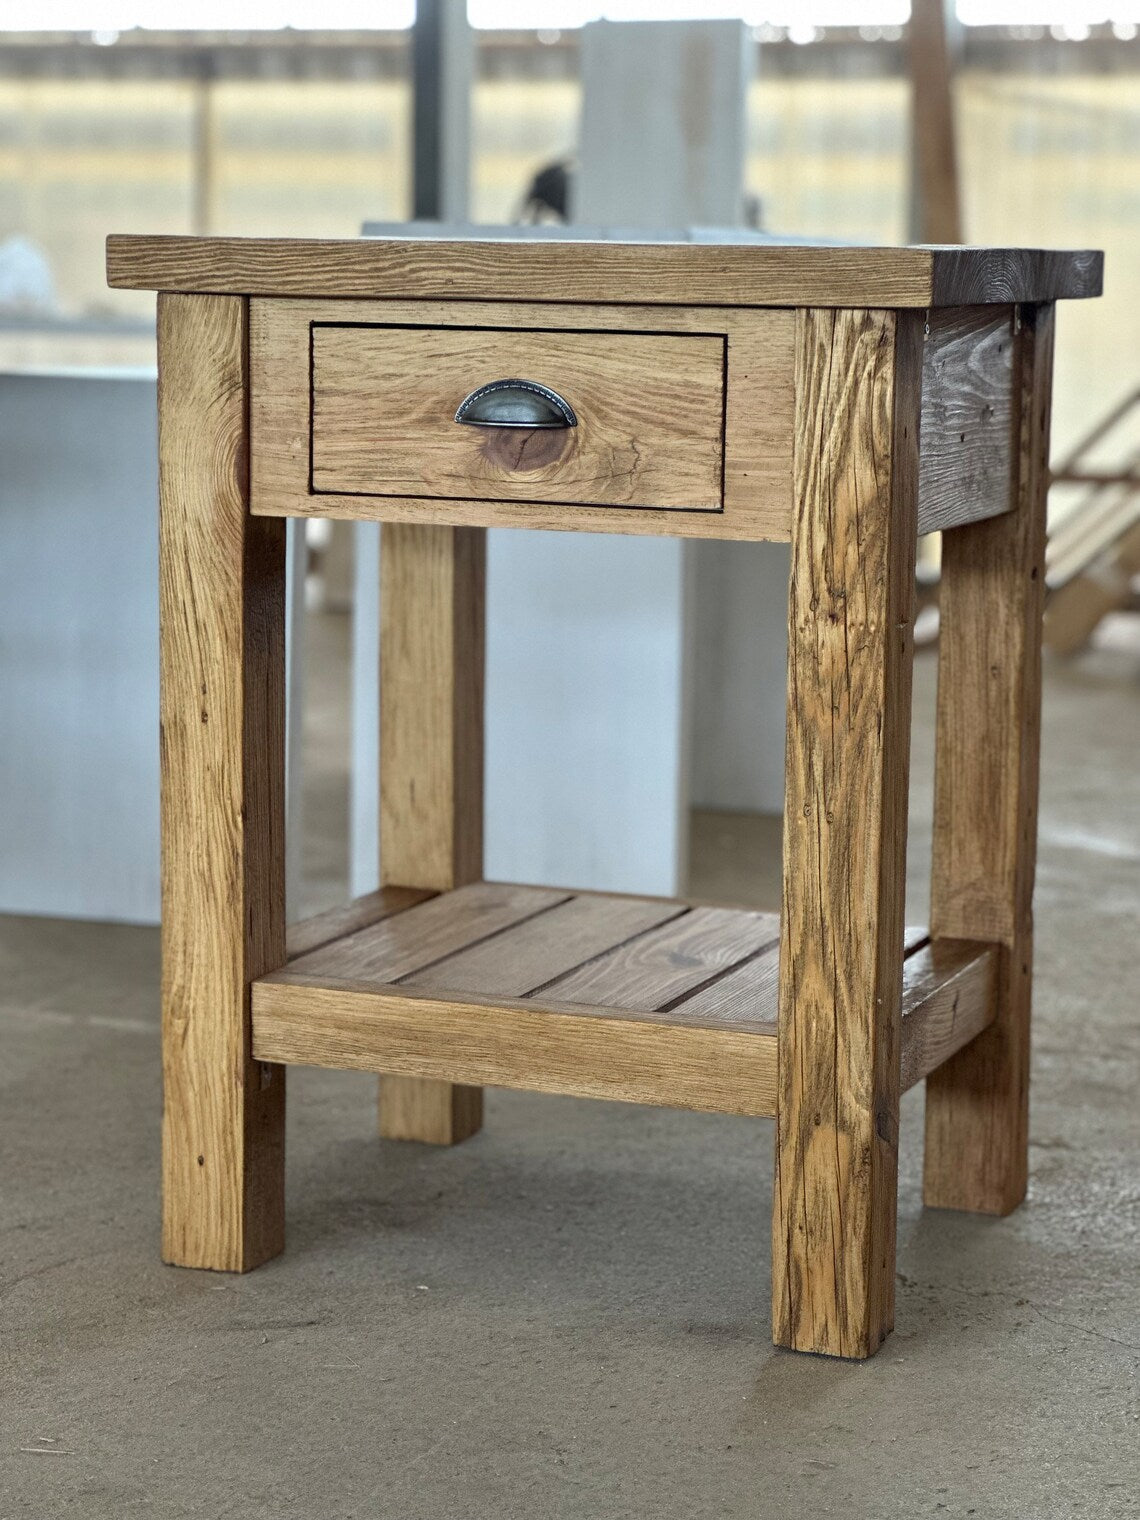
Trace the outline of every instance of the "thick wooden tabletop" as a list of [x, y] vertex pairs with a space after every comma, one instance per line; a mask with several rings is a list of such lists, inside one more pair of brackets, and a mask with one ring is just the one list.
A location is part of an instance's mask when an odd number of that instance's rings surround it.
[[113, 235], [107, 240], [108, 283], [114, 288], [267, 296], [462, 299], [700, 305], [913, 308], [1048, 301], [1100, 295], [1103, 259], [1101, 252], [963, 247], [860, 247], [743, 243], [624, 243], [534, 240], [466, 241], [390, 238], [327, 240]]

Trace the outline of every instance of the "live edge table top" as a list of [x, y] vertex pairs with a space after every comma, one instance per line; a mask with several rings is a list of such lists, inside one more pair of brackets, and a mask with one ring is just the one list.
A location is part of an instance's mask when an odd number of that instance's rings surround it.
[[860, 247], [745, 243], [621, 243], [517, 239], [462, 241], [385, 238], [330, 240], [114, 235], [107, 240], [108, 281], [115, 288], [240, 295], [703, 305], [738, 306], [913, 308], [1043, 302], [1100, 295], [1104, 257], [1100, 252], [969, 247]]

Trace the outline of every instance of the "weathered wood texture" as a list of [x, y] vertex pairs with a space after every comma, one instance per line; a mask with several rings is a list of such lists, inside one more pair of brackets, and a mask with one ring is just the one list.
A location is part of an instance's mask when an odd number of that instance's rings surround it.
[[[780, 919], [775, 915], [618, 895], [480, 883], [436, 896], [323, 945], [260, 982], [254, 994], [254, 1049], [272, 1059], [375, 1070], [385, 1067], [436, 1080], [431, 1090], [448, 1090], [451, 1081], [489, 1081], [523, 1088], [738, 1113], [774, 1113]], [[930, 945], [924, 929], [906, 931], [901, 1060], [906, 1082], [916, 1081], [977, 1033], [992, 1014], [992, 949], [958, 942]]]
[[[410, 525], [384, 525], [381, 556], [380, 837], [382, 884], [448, 890], [479, 879], [483, 873], [483, 702], [485, 534], [481, 529]], [[476, 1132], [482, 1123], [482, 1093], [469, 1088], [384, 1076], [380, 1083], [380, 1128], [382, 1136], [441, 1144], [456, 1144]]]
[[959, 940], [936, 940], [905, 959], [903, 972], [900, 1086], [904, 1092], [931, 1073], [980, 1034], [994, 1019], [998, 950]]
[[797, 359], [796, 520], [792, 551], [779, 1034], [779, 1092], [772, 1238], [774, 1339], [797, 1349], [858, 1358], [872, 1354], [893, 1325], [900, 1017], [922, 327], [921, 317], [900, 312], [801, 312]]
[[918, 530], [922, 534], [994, 516], [1010, 510], [1014, 441], [1013, 308], [972, 307], [931, 313], [923, 358]]
[[[694, 906], [674, 900], [480, 881], [442, 894], [342, 937], [288, 963], [273, 979], [276, 984], [349, 984], [393, 991], [396, 987], [503, 998], [540, 998], [544, 1005], [594, 1005], [665, 1014], [677, 1008], [685, 1022], [706, 1018], [723, 1025], [727, 1014], [703, 1008], [702, 999], [714, 984], [770, 955], [775, 960], [779, 936], [779, 916], [750, 910]], [[774, 1021], [775, 1003], [755, 998], [730, 1014], [743, 1028]]]
[[620, 1007], [668, 1008], [746, 958], [778, 940], [778, 927], [770, 915], [745, 913], [728, 908], [698, 907], [660, 928], [625, 943], [551, 983], [543, 992], [556, 1000], [572, 1002], [610, 1002]]
[[292, 971], [301, 976], [333, 976], [344, 979], [393, 983], [422, 971], [489, 936], [530, 921], [566, 900], [569, 894], [555, 889], [480, 883], [435, 896], [417, 908], [359, 930], [290, 963]]
[[[408, 1074], [736, 1113], [771, 1114], [774, 1100], [774, 1000], [755, 997], [730, 1019], [689, 1007], [691, 997], [725, 974], [777, 952], [778, 919], [744, 910], [691, 908], [679, 902], [486, 883], [450, 892], [296, 961], [264, 982], [257, 995], [257, 1049], [279, 1051], [285, 1060], [372, 1070], [382, 1066]], [[775, 985], [769, 973], [757, 985]]]
[[284, 523], [248, 517], [244, 301], [236, 297], [174, 296], [159, 301], [161, 720], [162, 761], [163, 1255], [172, 1264], [245, 1271], [282, 1250], [285, 1071], [255, 1062], [250, 1053], [249, 983], [285, 960], [284, 850]]
[[493, 300], [706, 305], [918, 308], [1099, 296], [1103, 261], [1100, 252], [956, 247], [855, 248], [758, 244], [595, 243], [536, 240], [468, 241], [396, 239], [322, 240], [112, 235], [107, 244], [108, 283], [114, 288], [240, 293], [246, 295]]
[[[312, 330], [312, 491], [477, 501], [492, 500], [720, 512], [722, 483], [726, 340], [723, 335], [535, 331], [485, 325], [477, 328], [315, 325]], [[507, 378], [529, 379], [552, 388], [572, 406], [577, 426], [551, 429], [489, 428], [459, 425], [454, 414], [464, 398], [478, 387]]]
[[287, 954], [290, 961], [425, 901], [433, 895], [430, 890], [387, 887], [364, 895], [314, 916], [287, 926]]
[[434, 1087], [454, 1081], [726, 1113], [771, 1116], [775, 1110], [775, 1031], [689, 1026], [666, 1015], [578, 1005], [425, 994], [413, 988], [380, 990], [351, 983], [305, 986], [267, 981], [258, 985], [255, 1000], [255, 1048], [264, 1059], [340, 1068], [407, 1073], [409, 1081], [435, 1077]]
[[[477, 526], [502, 526], [752, 540], [788, 538], [790, 521], [795, 317], [790, 311], [745, 311], [703, 307], [599, 306], [469, 302], [258, 300], [251, 302], [252, 438], [251, 510], [264, 515], [323, 516]], [[624, 505], [574, 506], [556, 502], [349, 495], [326, 489], [312, 495], [310, 477], [311, 384], [310, 377], [310, 327], [311, 323], [364, 324], [373, 331], [386, 324], [436, 329], [441, 341], [455, 329], [466, 329], [467, 348], [475, 363], [483, 330], [517, 329], [520, 341], [534, 335], [574, 338], [576, 342], [616, 341], [615, 333], [659, 333], [670, 339], [722, 341], [727, 345], [723, 415], [716, 416], [716, 435], [723, 433], [723, 510], [709, 513]], [[660, 426], [690, 427], [691, 406], [683, 401]], [[373, 459], [384, 459], [384, 429], [377, 418], [373, 430]], [[597, 488], [620, 503], [623, 483], [604, 478]], [[444, 433], [468, 440], [474, 431], [445, 421]], [[354, 403], [341, 408], [349, 427]]]
[[403, 984], [423, 989], [446, 990], [494, 996], [519, 997], [545, 986], [599, 956], [684, 913], [683, 905], [651, 899], [581, 894], [526, 919], [504, 937], [481, 941], [405, 978]]
[[1036, 851], [1041, 688], [1041, 629], [1044, 582], [1045, 517], [1054, 312], [1047, 306], [1023, 309], [1017, 354], [1018, 448], [1014, 509], [1004, 516], [953, 531], [943, 539], [932, 890], [932, 932], [937, 936], [999, 942], [1002, 947], [997, 976], [997, 1017], [990, 1029], [932, 1076], [927, 1087], [924, 1197], [929, 1205], [1005, 1214], [1022, 1201], [1027, 1181], [1029, 1036], [1032, 965], [1032, 904]]

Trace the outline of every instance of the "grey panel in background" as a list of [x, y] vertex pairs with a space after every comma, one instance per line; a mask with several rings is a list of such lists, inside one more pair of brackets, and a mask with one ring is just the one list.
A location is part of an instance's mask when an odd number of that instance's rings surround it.
[[157, 453], [154, 379], [149, 375], [84, 374], [0, 375], [0, 840], [0, 910], [151, 922], [157, 915], [159, 880], [159, 780], [157, 626]]

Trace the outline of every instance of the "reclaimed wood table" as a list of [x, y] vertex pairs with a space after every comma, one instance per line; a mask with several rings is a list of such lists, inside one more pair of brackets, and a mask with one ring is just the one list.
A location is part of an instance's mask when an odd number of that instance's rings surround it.
[[[483, 1083], [777, 1119], [772, 1249], [774, 1339], [784, 1346], [848, 1357], [870, 1356], [893, 1326], [899, 1092], [926, 1078], [925, 1203], [1004, 1215], [1025, 1193], [1043, 562], [1054, 301], [1100, 292], [1099, 254], [983, 249], [113, 237], [110, 284], [159, 293], [164, 1053], [164, 1258], [180, 1265], [245, 1271], [282, 1250], [285, 1067], [306, 1064], [380, 1072], [383, 1134], [451, 1144], [480, 1128]], [[791, 542], [783, 892], [780, 915], [481, 879], [484, 530], [490, 525]], [[284, 526], [290, 515], [382, 521], [382, 890], [286, 933], [284, 906]], [[931, 529], [944, 532], [931, 926], [904, 929], [915, 542]]]

